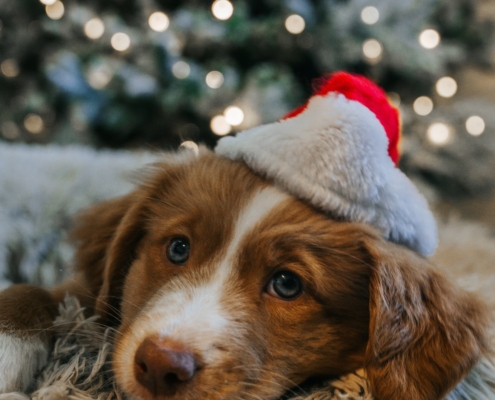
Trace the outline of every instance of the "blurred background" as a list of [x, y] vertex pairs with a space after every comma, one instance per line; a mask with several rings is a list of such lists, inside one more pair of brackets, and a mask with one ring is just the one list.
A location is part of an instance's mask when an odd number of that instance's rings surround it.
[[412, 178], [435, 206], [438, 216], [456, 215], [495, 226], [495, 0], [489, 0], [72, 0], [0, 0], [0, 141], [12, 143], [73, 145], [80, 144], [96, 149], [165, 150], [202, 143], [213, 148], [218, 138], [261, 124], [275, 121], [303, 102], [311, 93], [313, 80], [323, 74], [338, 70], [360, 73], [374, 80], [386, 90], [391, 102], [402, 110], [403, 128], [401, 169]]

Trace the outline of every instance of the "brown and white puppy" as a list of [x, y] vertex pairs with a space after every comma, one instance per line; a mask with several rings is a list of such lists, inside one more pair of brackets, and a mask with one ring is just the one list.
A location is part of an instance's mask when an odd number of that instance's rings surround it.
[[55, 305], [67, 290], [77, 295], [108, 324], [118, 326], [113, 362], [116, 381], [132, 399], [148, 400], [169, 399], [274, 399], [311, 377], [338, 376], [364, 367], [376, 400], [441, 400], [469, 371], [487, 350], [487, 312], [477, 299], [453, 286], [423, 258], [405, 247], [384, 240], [378, 231], [366, 225], [334, 220], [276, 188], [272, 183], [254, 174], [243, 163], [233, 162], [204, 150], [197, 157], [183, 152], [154, 167], [151, 174], [132, 194], [94, 206], [79, 217], [73, 235], [77, 245], [76, 263], [79, 279], [48, 292], [28, 286], [14, 286], [0, 294], [0, 392], [25, 388], [35, 370], [46, 360], [50, 342], [46, 329], [55, 316]]

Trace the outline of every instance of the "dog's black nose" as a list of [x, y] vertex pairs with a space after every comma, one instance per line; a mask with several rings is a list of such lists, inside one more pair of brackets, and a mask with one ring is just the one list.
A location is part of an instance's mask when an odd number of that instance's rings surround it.
[[163, 395], [168, 396], [175, 394], [180, 385], [190, 380], [195, 374], [197, 368], [197, 364], [193, 354], [180, 344], [166, 339], [152, 338], [146, 338], [141, 344], [136, 352], [135, 357], [134, 371], [137, 381], [151, 392], [155, 396]]

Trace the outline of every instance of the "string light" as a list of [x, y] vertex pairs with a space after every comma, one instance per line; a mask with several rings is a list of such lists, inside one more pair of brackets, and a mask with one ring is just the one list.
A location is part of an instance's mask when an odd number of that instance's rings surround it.
[[84, 26], [84, 32], [87, 37], [94, 40], [99, 38], [103, 35], [105, 28], [104, 24], [102, 20], [98, 18], [93, 18], [86, 22]]
[[174, 64], [172, 68], [172, 72], [175, 77], [179, 79], [184, 79], [188, 77], [190, 73], [190, 65], [183, 61], [179, 61]]
[[40, 2], [44, 5], [50, 5], [54, 4], [57, 0], [40, 0]]
[[432, 49], [436, 47], [437, 47], [440, 42], [440, 36], [438, 32], [436, 30], [432, 29], [427, 29], [423, 31], [422, 31], [419, 36], [419, 42], [421, 46], [427, 49]]
[[88, 75], [88, 82], [93, 88], [98, 89], [102, 89], [109, 83], [113, 76], [113, 72], [110, 67], [104, 64], [102, 64], [92, 69], [91, 69]]
[[183, 148], [192, 151], [197, 155], [199, 154], [199, 147], [195, 142], [191, 141], [185, 141], [181, 143], [182, 144], [178, 147]]
[[470, 116], [466, 121], [466, 129], [469, 134], [473, 136], [479, 136], [484, 132], [485, 128], [485, 123], [483, 119], [481, 117], [477, 116]]
[[212, 5], [211, 9], [214, 16], [216, 18], [219, 20], [227, 20], [233, 15], [234, 9], [233, 5], [230, 1], [226, 0], [216, 0]]
[[26, 116], [24, 120], [24, 126], [26, 130], [33, 134], [38, 134], [42, 132], [44, 125], [42, 118], [39, 115], [32, 113]]
[[118, 32], [113, 35], [111, 39], [111, 46], [116, 50], [121, 52], [127, 50], [130, 46], [131, 43], [130, 38], [128, 35], [122, 32]]
[[427, 131], [427, 136], [430, 142], [437, 145], [441, 145], [445, 144], [449, 141], [451, 134], [451, 128], [447, 125], [443, 123], [438, 122], [430, 125]]
[[3, 123], [1, 127], [2, 135], [7, 139], [13, 140], [19, 137], [20, 133], [17, 124], [12, 121], [7, 121]]
[[235, 106], [230, 106], [225, 109], [224, 114], [227, 123], [233, 126], [237, 126], [241, 124], [243, 122], [244, 118], [244, 113], [239, 107]]
[[288, 32], [292, 34], [299, 34], [304, 31], [305, 27], [305, 20], [299, 15], [295, 14], [288, 16], [285, 22], [285, 26]]
[[228, 134], [231, 130], [231, 126], [223, 115], [218, 115], [214, 117], [213, 117], [210, 123], [210, 127], [213, 133], [219, 136], [223, 136]]
[[413, 108], [416, 113], [417, 114], [421, 116], [425, 116], [430, 114], [432, 112], [433, 108], [433, 102], [429, 97], [425, 96], [421, 96], [416, 99], [413, 104]]
[[19, 72], [19, 67], [17, 63], [14, 59], [8, 59], [4, 61], [0, 64], [0, 69], [4, 76], [11, 78], [18, 76]]
[[45, 7], [45, 11], [47, 15], [50, 19], [56, 20], [60, 19], [64, 15], [65, 9], [63, 3], [60, 1], [56, 1], [52, 4], [46, 5]]
[[362, 50], [364, 55], [370, 62], [374, 63], [379, 61], [381, 57], [383, 49], [382, 50], [382, 45], [375, 39], [367, 39], [363, 44]]
[[379, 21], [379, 12], [377, 8], [372, 6], [367, 6], [362, 10], [361, 14], [361, 18], [363, 22], [369, 25], [372, 25]]
[[436, 86], [436, 90], [439, 95], [443, 97], [448, 98], [452, 97], [457, 91], [457, 84], [455, 80], [453, 78], [449, 77], [442, 77], [437, 81]]
[[168, 29], [170, 22], [168, 17], [165, 13], [157, 11], [151, 14], [148, 20], [149, 25], [151, 29], [157, 32], [163, 32]]
[[218, 71], [210, 71], [206, 76], [206, 82], [207, 86], [213, 89], [217, 89], [221, 87], [223, 85], [224, 81], [224, 77], [222, 73]]

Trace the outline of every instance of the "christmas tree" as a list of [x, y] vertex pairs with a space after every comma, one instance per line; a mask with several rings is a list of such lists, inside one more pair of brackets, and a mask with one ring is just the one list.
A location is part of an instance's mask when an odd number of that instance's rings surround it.
[[26, 0], [19, 2], [0, 0], [0, 127], [3, 140], [45, 143], [84, 143], [99, 147], [130, 148], [141, 147], [174, 149], [184, 142], [204, 143], [212, 148], [220, 136], [276, 120], [303, 101], [311, 93], [313, 79], [339, 69], [369, 76], [386, 89], [392, 102], [401, 107], [404, 125], [402, 167], [407, 173], [420, 177], [442, 192], [472, 194], [491, 187], [494, 179], [490, 171], [495, 158], [491, 104], [456, 101], [456, 72], [467, 62], [483, 66], [491, 65], [488, 48], [493, 41], [491, 22], [479, 20], [476, 3], [469, 0], [297, 0], [213, 1], [117, 0]]

